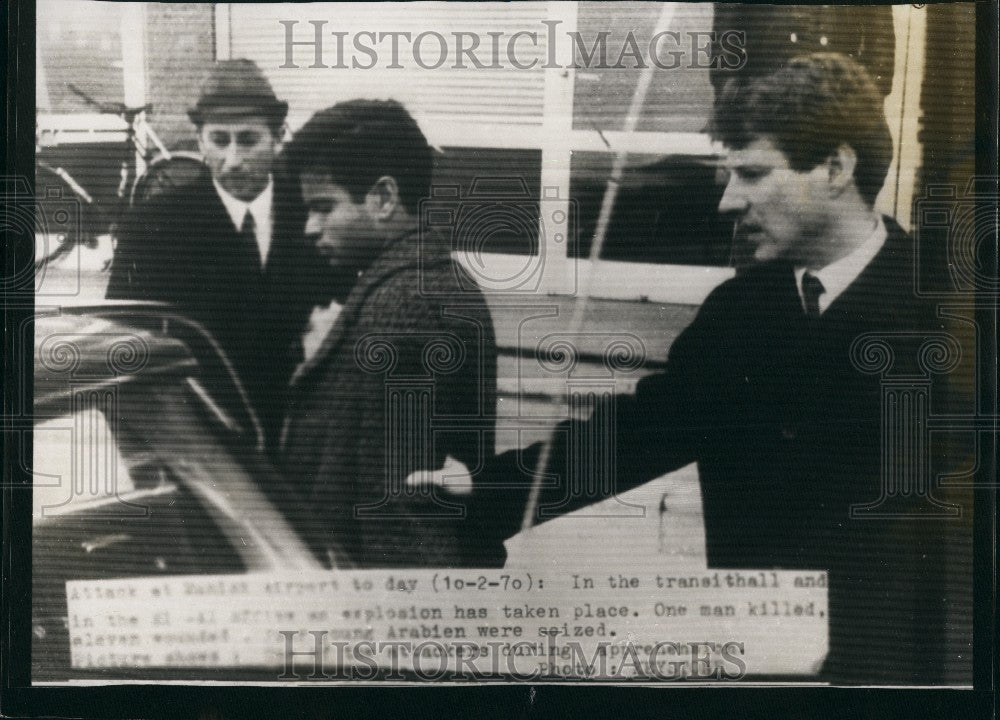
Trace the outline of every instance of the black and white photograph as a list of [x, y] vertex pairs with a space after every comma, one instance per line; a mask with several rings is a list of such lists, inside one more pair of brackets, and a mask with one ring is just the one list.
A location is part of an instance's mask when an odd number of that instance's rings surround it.
[[985, 174], [984, 103], [977, 66], [977, 3], [832, 5], [630, 2], [191, 3], [35, 0], [33, 50], [35, 123], [33, 176], [5, 175], [6, 223], [33, 243], [33, 262], [5, 287], [5, 304], [29, 308], [6, 332], [29, 360], [20, 382], [5, 386], [5, 506], [30, 527], [28, 683], [40, 688], [175, 684], [276, 686], [591, 685], [978, 688], [993, 658], [975, 634], [996, 629], [977, 607], [995, 590], [996, 386], [996, 168]]

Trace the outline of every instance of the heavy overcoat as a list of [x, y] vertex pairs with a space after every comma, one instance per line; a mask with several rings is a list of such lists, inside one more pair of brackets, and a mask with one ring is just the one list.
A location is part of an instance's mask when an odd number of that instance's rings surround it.
[[282, 172], [275, 171], [272, 216], [272, 242], [264, 265], [256, 244], [238, 233], [206, 171], [196, 182], [168, 190], [145, 205], [133, 208], [122, 225], [107, 291], [107, 298], [157, 301], [172, 304], [181, 313], [201, 323], [219, 343], [236, 370], [264, 427], [269, 447], [275, 446], [284, 412], [285, 391], [293, 370], [302, 357], [301, 339], [313, 305], [328, 298], [322, 260], [304, 239], [305, 214], [297, 185]]
[[[819, 319], [805, 316], [791, 265], [775, 261], [750, 268], [711, 292], [693, 322], [672, 344], [665, 370], [640, 380], [636, 393], [597, 407], [598, 419], [561, 423], [554, 436], [549, 472], [560, 480], [542, 494], [539, 520], [543, 521], [697, 461], [703, 500], [708, 564], [717, 568], [828, 570], [830, 652], [823, 672], [830, 680], [849, 682], [934, 682], [941, 667], [946, 614], [943, 547], [969, 526], [954, 507], [943, 507], [932, 500], [931, 473], [913, 427], [903, 415], [932, 400], [925, 390], [947, 373], [957, 350], [933, 309], [915, 294], [912, 240], [887, 217], [888, 238], [881, 252]], [[539, 453], [539, 445], [501, 455], [493, 472], [526, 487]], [[597, 424], [615, 428], [613, 448], [614, 477], [592, 478], [603, 449], [594, 446]], [[521, 504], [496, 498], [494, 518], [514, 531]]]
[[483, 295], [469, 275], [451, 258], [447, 245], [441, 239], [413, 234], [394, 240], [373, 261], [354, 286], [334, 324], [317, 352], [294, 376], [282, 453], [285, 475], [314, 508], [320, 527], [303, 530], [319, 548], [328, 537], [346, 549], [355, 567], [459, 566], [498, 563], [499, 544], [487, 547], [464, 502], [438, 490], [418, 494], [403, 488], [403, 479], [414, 470], [440, 468], [448, 454], [476, 472], [493, 456], [496, 397], [496, 350], [492, 320]]

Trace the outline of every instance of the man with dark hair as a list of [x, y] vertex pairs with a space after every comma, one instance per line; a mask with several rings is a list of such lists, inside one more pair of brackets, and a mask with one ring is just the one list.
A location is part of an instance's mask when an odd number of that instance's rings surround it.
[[409, 474], [459, 465], [477, 469], [493, 454], [496, 395], [496, 353], [492, 320], [484, 298], [472, 278], [451, 258], [449, 245], [442, 238], [419, 232], [420, 201], [430, 196], [432, 151], [418, 125], [398, 102], [355, 100], [320, 111], [299, 130], [287, 149], [290, 169], [298, 179], [307, 208], [306, 235], [343, 279], [332, 291], [343, 307], [318, 350], [295, 374], [281, 451], [288, 477], [320, 517], [320, 525], [301, 529], [318, 548], [333, 538], [356, 567], [479, 566], [499, 563], [500, 546], [486, 547], [460, 496], [473, 490], [470, 484], [450, 495], [431, 488], [416, 492], [402, 483]]
[[289, 164], [300, 178], [304, 173], [319, 169], [348, 191], [355, 202], [361, 201], [381, 176], [394, 178], [399, 190], [399, 198], [405, 210], [416, 219], [420, 201], [429, 196], [432, 176], [432, 150], [418, 125], [401, 104], [395, 101], [379, 101], [358, 99], [341, 103], [316, 113], [296, 134], [287, 151]]
[[798, 172], [813, 170], [837, 152], [838, 146], [849, 148], [857, 158], [852, 167], [854, 184], [861, 198], [870, 209], [883, 185], [892, 157], [892, 139], [884, 117], [882, 96], [864, 68], [839, 54], [818, 53], [791, 59], [782, 71], [768, 78], [747, 81], [742, 78], [733, 78], [723, 87], [717, 100], [711, 130], [729, 149], [742, 151], [765, 135], [787, 159], [790, 168]]
[[[592, 420], [564, 422], [554, 435], [546, 476], [561, 479], [544, 487], [536, 516], [541, 521], [598, 500], [612, 488], [620, 492], [696, 461], [699, 465], [709, 566], [720, 568], [828, 570], [830, 646], [823, 677], [840, 682], [932, 682], [941, 668], [944, 618], [937, 538], [956, 527], [943, 518], [926, 521], [927, 510], [941, 510], [926, 496], [896, 494], [890, 515], [863, 509], [881, 497], [883, 462], [916, 463], [913, 457], [883, 458], [880, 378], [867, 370], [856, 343], [873, 336], [939, 332], [941, 324], [913, 292], [911, 241], [893, 219], [880, 216], [872, 207], [888, 166], [891, 146], [880, 95], [861, 66], [844, 55], [818, 54], [795, 58], [772, 75], [730, 86], [719, 99], [713, 128], [729, 147], [729, 178], [720, 209], [739, 214], [739, 228], [753, 248], [753, 265], [712, 291], [693, 322], [673, 343], [665, 371], [641, 379], [634, 394], [597, 407]], [[534, 468], [541, 452], [538, 445], [499, 457], [496, 478], [531, 483], [524, 468]], [[596, 428], [614, 428], [615, 463], [587, 457]], [[615, 476], [593, 478], [601, 467], [612, 467]], [[519, 519], [515, 510], [506, 516], [510, 533]]]
[[294, 366], [301, 360], [301, 337], [312, 306], [321, 299], [319, 282], [310, 278], [316, 267], [313, 249], [302, 241], [303, 211], [297, 188], [284, 177], [277, 157], [288, 105], [276, 98], [268, 80], [251, 60], [239, 59], [218, 62], [207, 76], [195, 106], [189, 112], [208, 173], [188, 185], [171, 188], [143, 205], [134, 206], [123, 224], [107, 291], [107, 298], [159, 301], [174, 305], [179, 312], [201, 323], [221, 346], [236, 371], [262, 423], [268, 447], [275, 447], [283, 413], [283, 396]]

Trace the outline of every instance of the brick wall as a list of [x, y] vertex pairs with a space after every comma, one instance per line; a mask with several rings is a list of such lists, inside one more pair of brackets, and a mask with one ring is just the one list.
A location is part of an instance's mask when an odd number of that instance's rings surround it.
[[185, 111], [194, 104], [203, 78], [214, 61], [215, 51], [214, 28], [214, 6], [210, 4], [188, 3], [149, 3], [146, 7], [147, 16], [145, 41], [146, 50], [147, 98], [154, 108], [149, 121], [168, 148], [194, 143], [195, 139], [193, 128]]

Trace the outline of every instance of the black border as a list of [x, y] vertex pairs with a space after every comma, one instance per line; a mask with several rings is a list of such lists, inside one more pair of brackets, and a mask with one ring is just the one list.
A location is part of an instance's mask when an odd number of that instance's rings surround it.
[[[3, 620], [0, 659], [0, 717], [235, 717], [264, 715], [297, 718], [425, 713], [429, 716], [517, 717], [578, 715], [675, 717], [680, 716], [794, 717], [961, 718], [965, 720], [998, 716], [995, 688], [1000, 678], [996, 658], [996, 491], [980, 487], [992, 480], [988, 463], [983, 465], [975, 498], [974, 653], [974, 690], [791, 687], [773, 688], [668, 686], [655, 688], [550, 685], [430, 687], [310, 687], [134, 686], [54, 688], [30, 687], [30, 521], [30, 497], [24, 492], [3, 488], [0, 611]], [[35, 9], [31, 1], [3, 0], [0, 4], [6, 70], [2, 87], [5, 125], [4, 174], [24, 176], [33, 189], [34, 151]], [[9, 418], [25, 417], [31, 402], [31, 386], [19, 391], [31, 363], [31, 348], [17, 346], [18, 328], [33, 315], [33, 297], [18, 299], [3, 295], [3, 472], [5, 481], [28, 481], [19, 459], [23, 453], [30, 457], [31, 445], [17, 442]], [[977, 175], [997, 176], [998, 13], [996, 0], [976, 0]], [[3, 246], [4, 278], [10, 278], [31, 259], [33, 239], [6, 235]], [[995, 367], [997, 347], [989, 341], [977, 349], [984, 367]], [[985, 306], [978, 317], [996, 332], [995, 315]], [[995, 435], [984, 457], [997, 459]], [[996, 376], [986, 375], [994, 385], [984, 391], [996, 398]], [[997, 255], [994, 251], [988, 272], [997, 275]]]
[[[31, 527], [22, 520], [30, 516], [31, 495], [20, 489], [11, 489], [10, 483], [30, 488], [30, 477], [23, 469], [22, 456], [31, 457], [30, 437], [27, 448], [23, 446], [14, 427], [19, 418], [30, 418], [31, 384], [21, 370], [32, 366], [32, 348], [19, 345], [18, 329], [31, 318], [34, 308], [32, 295], [33, 281], [29, 276], [28, 282], [14, 289], [13, 297], [4, 290], [2, 302], [3, 324], [3, 449], [3, 521], [2, 588], [3, 649], [0, 659], [0, 714], [7, 714], [11, 688], [30, 683], [30, 667], [24, 660], [30, 657], [30, 607]], [[34, 186], [34, 107], [35, 8], [32, 3], [4, 2], [0, 7], [7, 30], [4, 34], [5, 68], [3, 87], [4, 114], [6, 133], [4, 148], [4, 174], [9, 177], [21, 177], [33, 193]], [[32, 262], [34, 247], [33, 238], [5, 231], [3, 249], [4, 279], [15, 278]], [[31, 96], [24, 91], [31, 87]]]
[[[1000, 680], [1000, 667], [997, 663], [996, 650], [998, 646], [997, 625], [997, 490], [980, 489], [975, 494], [973, 567], [982, 570], [973, 574], [974, 618], [974, 634], [973, 673], [975, 689], [991, 687], [994, 693]], [[998, 36], [1000, 29], [997, 2], [977, 2], [976, 33], [976, 175], [998, 177], [998, 67]], [[988, 305], [977, 313], [977, 321], [993, 327], [993, 342], [985, 342], [978, 349], [980, 367], [997, 367], [997, 312], [995, 307], [991, 316]], [[997, 483], [997, 433], [993, 434], [986, 457], [993, 460], [981, 467], [977, 482], [981, 487], [990, 483], [989, 472], [993, 471], [992, 483]], [[993, 278], [998, 276], [998, 238], [994, 235], [994, 253], [986, 259], [993, 266], [985, 269]], [[985, 390], [986, 397], [997, 400], [997, 374], [987, 376], [992, 386]], [[1000, 714], [994, 695], [993, 717]], [[1000, 196], [994, 197], [994, 212]], [[981, 572], [985, 568], [990, 568], [992, 572]]]

